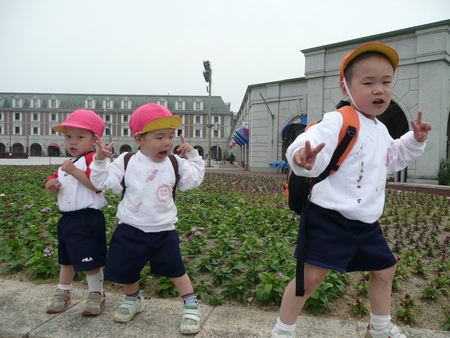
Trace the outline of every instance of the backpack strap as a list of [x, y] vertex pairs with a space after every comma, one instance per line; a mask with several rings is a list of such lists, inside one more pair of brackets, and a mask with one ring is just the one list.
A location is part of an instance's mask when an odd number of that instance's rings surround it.
[[[176, 190], [180, 177], [178, 170], [178, 164], [177, 160], [173, 154], [169, 154], [168, 156], [170, 160], [174, 170], [175, 174], [175, 178], [176, 178], [174, 186], [172, 188], [172, 192], [174, 200], [175, 198]], [[124, 157], [124, 171], [126, 171], [128, 164], [129, 161], [132, 156], [135, 155], [135, 152], [128, 152]], [[125, 179], [125, 173], [122, 181], [121, 184], [123, 188], [122, 193], [122, 200], [123, 198], [126, 190]]]
[[337, 171], [342, 163], [348, 155], [357, 139], [356, 137], [360, 128], [360, 123], [358, 115], [355, 109], [350, 106], [345, 106], [337, 110], [341, 113], [343, 120], [343, 125], [340, 132], [339, 138], [339, 142], [326, 169], [318, 176], [312, 180], [310, 189], [312, 189], [315, 184], [321, 182], [330, 175]]
[[[124, 157], [124, 171], [125, 173], [128, 165], [128, 163], [129, 161], [132, 156], [135, 155], [135, 152], [128, 152]], [[123, 189], [122, 192], [122, 200], [125, 194], [126, 189], [125, 180], [125, 174], [124, 172], [124, 176], [121, 183]]]
[[172, 187], [172, 191], [173, 197], [175, 200], [177, 186], [180, 179], [180, 177], [178, 169], [178, 162], [174, 155], [173, 154], [169, 154], [168, 156], [171, 162], [174, 169], [175, 174], [175, 178], [176, 178], [174, 186]]

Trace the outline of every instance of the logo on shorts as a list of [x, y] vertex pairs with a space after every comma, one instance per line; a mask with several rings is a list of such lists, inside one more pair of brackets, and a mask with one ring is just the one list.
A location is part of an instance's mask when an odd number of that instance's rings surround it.
[[88, 262], [93, 261], [93, 258], [91, 257], [85, 257], [87, 258], [83, 258], [82, 261], [83, 262]]

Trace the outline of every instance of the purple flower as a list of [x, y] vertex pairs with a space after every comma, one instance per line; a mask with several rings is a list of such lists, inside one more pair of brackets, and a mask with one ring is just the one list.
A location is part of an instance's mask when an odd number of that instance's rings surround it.
[[50, 246], [46, 246], [46, 247], [43, 252], [44, 252], [44, 257], [48, 257], [52, 255], [53, 255], [53, 248]]

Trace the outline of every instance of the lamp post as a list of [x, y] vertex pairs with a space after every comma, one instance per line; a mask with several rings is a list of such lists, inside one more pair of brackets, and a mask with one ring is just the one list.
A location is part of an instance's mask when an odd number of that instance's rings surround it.
[[207, 153], [208, 157], [207, 162], [207, 167], [211, 167], [211, 129], [213, 125], [212, 123], [211, 125], [211, 93], [212, 75], [212, 71], [211, 66], [209, 61], [203, 61], [204, 68], [203, 73], [203, 75], [205, 80], [208, 84], [207, 89], [209, 96], [208, 118], [207, 125], [206, 123], [207, 131]]

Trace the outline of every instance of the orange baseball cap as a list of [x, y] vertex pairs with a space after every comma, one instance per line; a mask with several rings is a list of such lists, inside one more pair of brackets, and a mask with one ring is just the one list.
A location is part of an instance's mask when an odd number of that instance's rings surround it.
[[180, 116], [174, 115], [168, 109], [163, 106], [153, 103], [149, 103], [144, 105], [137, 108], [132, 114], [129, 121], [129, 126], [133, 134], [141, 134], [155, 130], [162, 129], [176, 129], [180, 126], [182, 122], [182, 118]]
[[78, 109], [71, 113], [62, 124], [54, 126], [53, 128], [56, 132], [65, 133], [65, 127], [72, 127], [90, 130], [99, 136], [102, 136], [105, 129], [105, 124], [102, 118], [95, 113], [94, 111], [82, 109]]
[[348, 54], [343, 58], [340, 70], [340, 82], [342, 82], [344, 78], [344, 73], [345, 69], [350, 62], [355, 58], [360, 55], [367, 52], [377, 52], [385, 55], [390, 61], [395, 71], [397, 67], [399, 62], [399, 56], [396, 50], [389, 46], [385, 44], [377, 42], [371, 42], [363, 45], [355, 49], [355, 50]]

